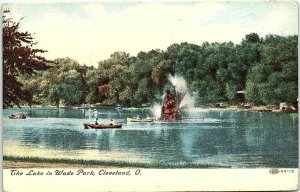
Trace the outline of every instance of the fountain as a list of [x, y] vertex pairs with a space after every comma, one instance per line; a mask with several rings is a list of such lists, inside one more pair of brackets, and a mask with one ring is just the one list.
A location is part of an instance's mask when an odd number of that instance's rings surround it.
[[165, 100], [165, 101], [161, 109], [161, 115], [160, 119], [164, 121], [172, 121], [179, 120], [182, 118], [180, 113], [179, 110], [179, 106], [178, 101], [176, 97], [176, 89], [174, 89], [174, 91], [173, 95], [169, 89], [166, 91]]
[[165, 94], [163, 97], [163, 104], [161, 108], [160, 120], [165, 121], [170, 121], [181, 120], [182, 118], [182, 114], [181, 114], [179, 109], [182, 108], [190, 106], [194, 104], [191, 101], [191, 97], [188, 92], [187, 86], [185, 81], [184, 78], [176, 75], [174, 76], [170, 75], [169, 74], [168, 79], [171, 84], [166, 90]]

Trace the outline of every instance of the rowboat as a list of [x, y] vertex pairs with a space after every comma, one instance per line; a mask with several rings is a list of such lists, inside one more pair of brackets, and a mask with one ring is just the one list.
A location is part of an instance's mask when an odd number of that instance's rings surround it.
[[22, 113], [20, 114], [12, 114], [8, 117], [11, 119], [26, 119], [26, 115]]
[[90, 114], [98, 114], [99, 113], [96, 109], [92, 110], [90, 109], [85, 113]]
[[127, 122], [152, 122], [156, 119], [151, 118], [127, 118]]
[[95, 124], [87, 123], [83, 123], [83, 124], [85, 128], [86, 129], [90, 128], [99, 129], [107, 129], [118, 128], [122, 128], [122, 124], [113, 125], [111, 124], [97, 124], [99, 125]]

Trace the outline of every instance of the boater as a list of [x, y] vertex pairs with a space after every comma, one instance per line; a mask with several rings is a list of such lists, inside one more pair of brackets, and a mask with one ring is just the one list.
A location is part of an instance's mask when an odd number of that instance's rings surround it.
[[98, 121], [97, 123], [98, 118], [96, 118], [95, 125], [98, 125]]
[[116, 125], [116, 123], [112, 118], [109, 125], [110, 125], [113, 126], [111, 125]]

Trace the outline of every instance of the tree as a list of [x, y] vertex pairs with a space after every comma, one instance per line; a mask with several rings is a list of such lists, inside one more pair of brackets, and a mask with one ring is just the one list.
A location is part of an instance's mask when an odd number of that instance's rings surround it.
[[257, 43], [261, 41], [261, 40], [258, 34], [256, 33], [251, 33], [249, 34], [248, 34], [244, 37], [246, 38], [242, 40], [242, 44], [246, 42], [251, 43]]
[[59, 105], [61, 97], [61, 93], [62, 91], [60, 86], [54, 86], [56, 87], [52, 87], [49, 91], [49, 99], [50, 103], [54, 103], [58, 108], [59, 106]]
[[[43, 87], [41, 83], [41, 88], [43, 89], [44, 95], [48, 97], [51, 103], [55, 103], [58, 107], [60, 102], [66, 105], [71, 105], [80, 104], [85, 101], [85, 97], [87, 93], [86, 79], [85, 74], [87, 70], [87, 66], [82, 66], [76, 61], [69, 58], [59, 58], [55, 60], [56, 66], [43, 73], [43, 78], [51, 84]], [[48, 94], [45, 92], [49, 92]], [[51, 76], [48, 75], [51, 74]]]
[[33, 48], [37, 43], [33, 41], [33, 36], [28, 32], [23, 32], [19, 31], [20, 21], [18, 23], [14, 22], [11, 18], [7, 18], [6, 13], [7, 15], [10, 11], [6, 9], [3, 12], [3, 108], [12, 107], [16, 105], [20, 108], [20, 101], [27, 101], [31, 106], [33, 97], [31, 92], [30, 92], [24, 88], [22, 83], [18, 80], [18, 76], [27, 74], [28, 75], [32, 75], [36, 71], [40, 71], [48, 69], [51, 62], [40, 55], [42, 53], [46, 52], [45, 50]]
[[296, 103], [298, 96], [298, 36], [290, 36], [286, 37], [270, 35], [263, 40], [264, 45], [262, 48], [261, 57], [261, 61], [250, 70], [248, 74], [247, 83], [246, 94], [248, 100], [255, 103], [260, 104], [278, 104], [279, 102], [283, 102]]
[[[106, 99], [108, 95], [106, 93], [107, 91], [103, 89], [107, 86], [104, 85], [108, 83], [108, 78], [106, 79], [104, 79], [104, 77], [99, 76], [100, 72], [93, 67], [91, 67], [87, 70], [86, 81], [88, 86], [88, 92], [86, 96], [87, 101], [92, 103], [96, 103], [102, 101]], [[105, 86], [102, 86], [103, 85]]]
[[[116, 52], [111, 54], [110, 58], [106, 60], [99, 62], [98, 68], [96, 70], [98, 71], [97, 80], [98, 82], [96, 86], [98, 90], [98, 94], [100, 97], [99, 103], [100, 101], [104, 104], [110, 104], [108, 105], [118, 104], [123, 101], [125, 102], [126, 99], [129, 94], [124, 94], [130, 92], [128, 88], [128, 83], [123, 80], [132, 78], [126, 74], [128, 69], [131, 64], [132, 57], [128, 53], [122, 52]], [[122, 97], [119, 95], [122, 94]]]
[[161, 97], [161, 93], [162, 89], [159, 85], [154, 82], [154, 79], [152, 79], [151, 75], [154, 69], [162, 59], [162, 51], [160, 50], [152, 50], [148, 52], [140, 52], [134, 60], [132, 64], [129, 69], [133, 76], [132, 81], [134, 85], [132, 85], [133, 89], [135, 90], [133, 94], [133, 96], [131, 102], [133, 106], [141, 106], [141, 105], [146, 103], [150, 103], [157, 99]]

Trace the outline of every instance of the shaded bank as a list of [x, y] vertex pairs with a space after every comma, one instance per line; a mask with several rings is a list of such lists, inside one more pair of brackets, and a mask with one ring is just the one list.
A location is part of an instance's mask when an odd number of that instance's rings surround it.
[[61, 167], [66, 168], [64, 167], [71, 168], [87, 168], [100, 167], [123, 168], [147, 168], [158, 169], [181, 168], [231, 168], [228, 166], [213, 165], [205, 164], [179, 164], [151, 163], [138, 163], [134, 162], [116, 161], [109, 161], [91, 160], [69, 159], [42, 158], [36, 157], [23, 157], [7, 156], [3, 156], [4, 165], [3, 166], [4, 169], [17, 168], [56, 168]]

